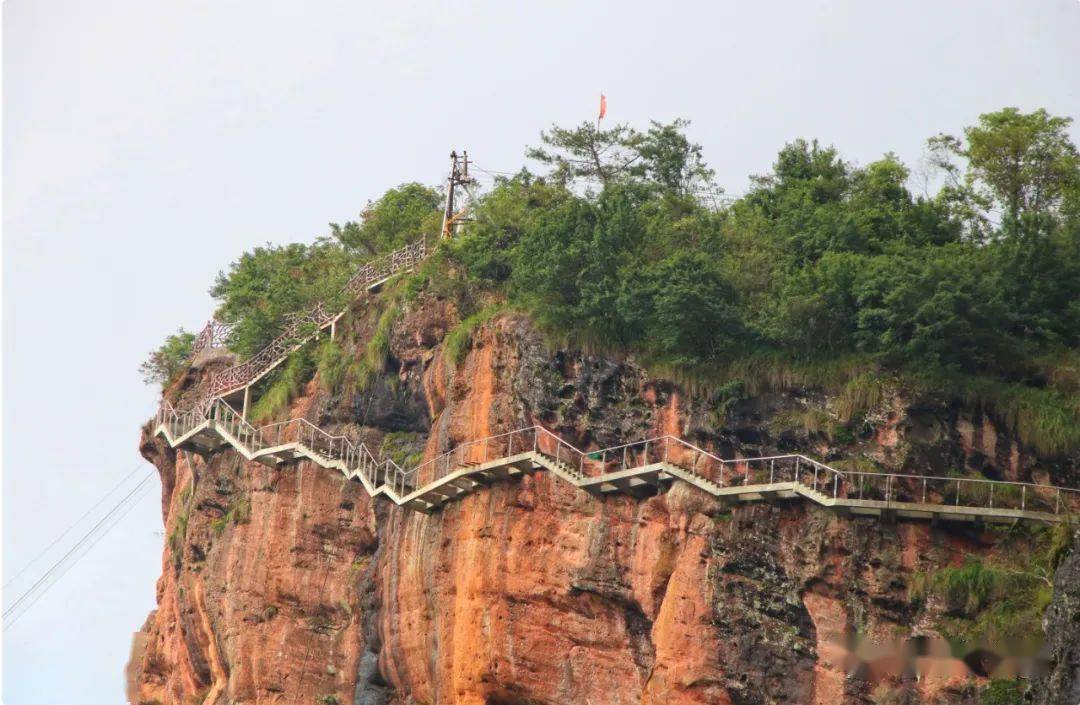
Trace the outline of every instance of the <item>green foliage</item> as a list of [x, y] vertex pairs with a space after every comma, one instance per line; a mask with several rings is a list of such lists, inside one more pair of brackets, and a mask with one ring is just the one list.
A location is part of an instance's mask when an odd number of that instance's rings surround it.
[[940, 394], [961, 399], [970, 406], [983, 408], [1023, 442], [1045, 455], [1063, 454], [1080, 446], [1080, 396], [1063, 391], [1053, 386], [1035, 386], [978, 375], [961, 376], [928, 370], [909, 376], [913, 387], [925, 395]]
[[168, 544], [178, 561], [182, 552], [183, 544], [186, 535], [189, 518], [189, 511], [185, 505], [177, 516], [173, 529], [168, 536]]
[[286, 408], [301, 392], [304, 385], [311, 377], [314, 367], [310, 346], [306, 346], [292, 355], [269, 375], [260, 386], [262, 390], [249, 410], [249, 418], [257, 422], [266, 422]]
[[775, 415], [769, 424], [774, 433], [781, 432], [788, 429], [800, 429], [809, 434], [826, 433], [833, 427], [834, 423], [831, 417], [823, 410], [811, 407], [794, 409], [781, 412]]
[[326, 391], [337, 391], [343, 384], [349, 374], [350, 357], [344, 350], [338, 342], [328, 338], [318, 345], [315, 354], [315, 364], [319, 373], [320, 385]]
[[[1057, 211], [1080, 184], [1080, 156], [1068, 133], [1071, 118], [1052, 116], [1042, 109], [1026, 114], [1015, 108], [1006, 108], [997, 112], [981, 115], [978, 124], [964, 129], [965, 141], [953, 136], [940, 135], [929, 141], [934, 161], [952, 180], [943, 193], [944, 197], [958, 204], [969, 218], [976, 232], [986, 235], [992, 211], [1001, 211], [1007, 226], [1028, 218], [1043, 218]], [[956, 158], [967, 164], [966, 172], [955, 163]]]
[[[392, 331], [402, 312], [400, 304], [391, 303], [379, 316], [374, 332], [366, 344], [362, 361], [362, 367], [369, 382], [371, 376], [383, 372], [389, 357]], [[366, 382], [362, 382], [362, 386], [366, 386]]]
[[566, 184], [580, 178], [600, 182], [605, 188], [621, 181], [638, 180], [669, 193], [686, 194], [696, 187], [710, 185], [714, 174], [703, 161], [701, 145], [690, 142], [683, 131], [691, 124], [683, 118], [668, 124], [653, 121], [648, 131], [642, 133], [623, 123], [605, 131], [595, 124], [586, 122], [575, 128], [564, 128], [556, 125], [540, 134], [544, 147], [528, 149], [528, 157], [554, 168], [552, 175], [558, 183]]
[[384, 435], [380, 449], [380, 454], [389, 457], [402, 468], [410, 468], [419, 464], [423, 459], [425, 444], [425, 440], [422, 435], [414, 432], [390, 432]]
[[[907, 187], [908, 169], [892, 154], [861, 168], [843, 161], [836, 149], [800, 139], [782, 148], [770, 173], [755, 178], [752, 190], [721, 213], [713, 213], [692, 199], [693, 183], [709, 178], [698, 149], [683, 136], [684, 123], [657, 125], [644, 134], [623, 125], [603, 132], [590, 125], [544, 132], [544, 146], [529, 155], [555, 168], [549, 179], [524, 172], [499, 182], [477, 207], [478, 222], [445, 250], [448, 275], [477, 289], [499, 292], [511, 306], [526, 309], [555, 342], [611, 352], [635, 352], [650, 369], [702, 390], [739, 380], [748, 392], [814, 383], [839, 392], [837, 438], [851, 440], [850, 421], [885, 401], [890, 388], [936, 378], [932, 390], [979, 402], [1039, 451], [1054, 455], [1080, 446], [1080, 411], [1075, 357], [1080, 339], [1080, 164], [1060, 118], [1008, 110], [986, 115], [966, 134], [967, 144], [931, 141], [939, 162], [950, 155], [955, 182], [933, 197], [914, 196]], [[987, 193], [986, 214], [1016, 203], [1021, 214], [972, 238], [974, 199], [961, 209], [956, 186]], [[566, 185], [580, 178], [599, 180], [602, 190], [577, 194]], [[1024, 162], [1022, 168], [994, 157], [993, 145], [1005, 145]]]
[[448, 332], [443, 342], [443, 354], [445, 359], [456, 366], [463, 360], [471, 341], [471, 337], [476, 328], [486, 323], [499, 313], [505, 310], [505, 306], [498, 304], [492, 304], [464, 319]]
[[1041, 617], [1052, 597], [1052, 580], [1055, 569], [1068, 549], [1071, 538], [1068, 528], [1021, 526], [1006, 529], [999, 556], [995, 561], [969, 556], [961, 566], [944, 568], [914, 580], [911, 588], [913, 597], [921, 601], [930, 594], [936, 594], [946, 607], [946, 619], [942, 627], [943, 633], [969, 643], [1000, 643], [1005, 640], [1033, 643], [1042, 634]]
[[149, 355], [148, 359], [141, 364], [140, 369], [145, 384], [159, 384], [163, 387], [167, 386], [179, 373], [186, 365], [191, 354], [196, 335], [181, 328], [174, 334], [168, 336], [160, 347]]
[[229, 271], [220, 273], [210, 294], [220, 301], [217, 316], [221, 319], [235, 322], [231, 335], [230, 347], [243, 356], [254, 354], [277, 336], [283, 328], [287, 316], [303, 313], [322, 300], [330, 310], [339, 310], [345, 306], [341, 290], [355, 269], [356, 262], [348, 257], [340, 244], [326, 239], [321, 239], [312, 245], [296, 244], [259, 247], [243, 255], [231, 265]]
[[[736, 381], [743, 394], [812, 384], [838, 394], [837, 423], [823, 430], [841, 442], [853, 441], [852, 420], [883, 403], [894, 387], [912, 386], [980, 405], [1042, 454], [1059, 454], [1080, 447], [1080, 157], [1068, 136], [1069, 119], [1008, 109], [984, 115], [960, 139], [941, 136], [929, 141], [934, 162], [945, 171], [946, 185], [932, 196], [915, 196], [908, 187], [909, 169], [892, 153], [862, 167], [847, 163], [835, 148], [800, 139], [782, 147], [769, 173], [753, 178], [751, 191], [717, 213], [697, 200], [713, 176], [680, 120], [639, 131], [623, 124], [604, 131], [591, 124], [546, 130], [528, 156], [553, 169], [546, 177], [525, 171], [502, 179], [474, 205], [472, 225], [432, 256], [397, 294], [359, 356], [325, 343], [315, 355], [326, 388], [337, 388], [352, 380], [365, 387], [384, 367], [397, 306], [425, 291], [473, 312], [492, 299], [529, 313], [553, 342], [636, 357], [651, 370], [708, 394]], [[306, 245], [258, 248], [233, 264], [211, 291], [221, 302], [218, 317], [236, 322], [232, 345], [243, 354], [254, 352], [282, 329], [284, 316], [334, 296], [360, 256], [371, 256], [435, 231], [439, 215], [439, 193], [418, 184], [404, 184], [370, 204], [358, 222], [332, 227], [334, 237]], [[459, 361], [479, 320], [471, 316], [447, 337], [446, 355]], [[268, 408], [286, 404], [299, 374], [264, 393]], [[582, 179], [600, 188], [577, 189]]]
[[1011, 679], [992, 679], [979, 693], [979, 705], [1022, 705], [1024, 701], [1025, 686], [1022, 681]]
[[441, 196], [434, 190], [417, 183], [407, 183], [388, 191], [376, 201], [370, 202], [361, 214], [359, 222], [347, 221], [345, 225], [331, 224], [332, 234], [350, 250], [372, 256], [394, 250], [427, 236], [434, 237], [438, 232], [441, 219]]
[[251, 506], [249, 500], [245, 498], [232, 503], [229, 508], [223, 516], [216, 519], [211, 523], [211, 528], [215, 534], [220, 536], [228, 525], [233, 524], [242, 524], [250, 521]]

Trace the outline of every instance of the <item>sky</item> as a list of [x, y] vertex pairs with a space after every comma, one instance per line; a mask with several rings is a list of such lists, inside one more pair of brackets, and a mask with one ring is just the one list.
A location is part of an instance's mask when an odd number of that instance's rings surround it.
[[[746, 190], [749, 175], [766, 172], [782, 144], [800, 136], [836, 145], [850, 161], [865, 164], [891, 150], [918, 171], [927, 136], [958, 132], [981, 113], [1009, 106], [1080, 117], [1080, 2], [1076, 0], [844, 0], [482, 3], [234, 0], [6, 0], [3, 4], [3, 569], [5, 582], [119, 483], [121, 488], [4, 590], [5, 609], [115, 501], [152, 469], [138, 455], [139, 428], [154, 412], [158, 391], [142, 383], [137, 369], [146, 354], [180, 326], [198, 331], [214, 308], [207, 291], [216, 273], [246, 249], [267, 242], [309, 241], [328, 232], [327, 223], [355, 219], [367, 200], [404, 181], [441, 182], [451, 149], [466, 150], [482, 168], [513, 172], [545, 126], [594, 120], [601, 90], [608, 98], [607, 122], [647, 126], [649, 119], [688, 118], [720, 185], [735, 194]], [[6, 705], [113, 705], [123, 701], [123, 672], [132, 636], [153, 608], [162, 548], [160, 485], [156, 478], [131, 511], [4, 634], [3, 701]]]

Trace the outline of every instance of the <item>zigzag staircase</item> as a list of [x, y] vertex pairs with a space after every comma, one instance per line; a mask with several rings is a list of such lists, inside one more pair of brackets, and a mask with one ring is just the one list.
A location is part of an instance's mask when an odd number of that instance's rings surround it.
[[543, 427], [535, 426], [468, 442], [412, 468], [405, 468], [346, 437], [331, 435], [302, 418], [254, 427], [222, 399], [217, 399], [206, 416], [198, 410], [178, 410], [165, 403], [155, 420], [155, 430], [173, 447], [208, 454], [230, 447], [246, 458], [272, 466], [301, 458], [342, 472], [347, 478], [361, 482], [372, 497], [382, 495], [399, 506], [428, 513], [489, 483], [544, 469], [559, 479], [595, 495], [618, 492], [641, 496], [654, 495], [675, 480], [683, 481], [726, 503], [801, 499], [842, 512], [860, 515], [972, 521], [1063, 521], [1080, 508], [1080, 491], [1052, 486], [987, 480], [841, 471], [800, 454], [752, 458], [724, 459], [678, 438], [663, 436], [611, 448], [582, 451]]

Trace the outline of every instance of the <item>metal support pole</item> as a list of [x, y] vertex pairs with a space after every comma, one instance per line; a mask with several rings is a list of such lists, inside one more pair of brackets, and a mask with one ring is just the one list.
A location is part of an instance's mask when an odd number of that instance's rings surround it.
[[246, 422], [246, 416], [248, 409], [250, 397], [250, 385], [244, 388], [243, 407], [242, 413], [242, 417]]

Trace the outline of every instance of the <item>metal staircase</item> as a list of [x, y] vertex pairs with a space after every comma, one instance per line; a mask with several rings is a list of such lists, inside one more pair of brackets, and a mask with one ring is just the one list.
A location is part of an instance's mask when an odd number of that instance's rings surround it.
[[155, 431], [173, 447], [208, 454], [229, 446], [246, 458], [272, 466], [304, 458], [322, 467], [336, 469], [350, 479], [360, 481], [371, 496], [384, 496], [398, 505], [427, 514], [488, 484], [544, 469], [569, 484], [598, 496], [616, 492], [642, 496], [655, 494], [675, 480], [683, 481], [726, 503], [790, 500], [804, 500], [848, 514], [938, 520], [1059, 522], [1080, 509], [1080, 491], [1044, 485], [976, 479], [844, 472], [802, 455], [792, 454], [765, 457], [724, 459], [670, 435], [604, 449], [582, 451], [540, 425], [459, 444], [451, 450], [408, 469], [346, 437], [329, 434], [302, 418], [254, 427], [222, 399], [215, 400], [206, 414], [199, 410], [178, 410], [165, 403], [155, 420]]

